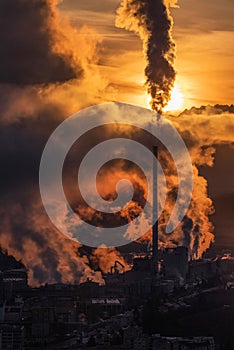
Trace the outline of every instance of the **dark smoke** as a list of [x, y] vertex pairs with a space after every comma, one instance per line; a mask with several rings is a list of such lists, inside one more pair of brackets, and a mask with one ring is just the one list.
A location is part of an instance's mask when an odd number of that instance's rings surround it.
[[186, 216], [183, 219], [182, 225], [182, 229], [184, 236], [183, 241], [183, 245], [187, 247], [190, 247], [191, 239], [191, 233], [193, 226], [193, 220], [190, 218]]
[[174, 84], [176, 73], [173, 66], [175, 57], [175, 44], [172, 38], [171, 34], [173, 22], [168, 9], [163, 0], [123, 0], [121, 6], [118, 10], [118, 15], [116, 25], [119, 27], [136, 32], [141, 38], [143, 40], [145, 53], [147, 61], [147, 65], [145, 69], [147, 91], [152, 96], [151, 105], [152, 109], [160, 113], [170, 100], [171, 91]]
[[[47, 90], [37, 86], [30, 85], [41, 83], [46, 84], [65, 81], [75, 76], [80, 77], [82, 73], [81, 65], [75, 60], [82, 52], [70, 53], [70, 49], [65, 49], [66, 35], [60, 36], [61, 32], [57, 22], [57, 16], [53, 6], [56, 0], [0, 0], [0, 36], [1, 40], [0, 63], [0, 104], [1, 108], [0, 121], [0, 162], [1, 166], [0, 231], [0, 245], [18, 259], [22, 260], [29, 270], [30, 283], [34, 285], [45, 283], [82, 281], [88, 278], [98, 281], [102, 278], [90, 268], [88, 256], [79, 253], [80, 244], [65, 238], [50, 222], [42, 206], [38, 185], [38, 172], [41, 154], [45, 144], [52, 131], [69, 113], [67, 112], [74, 101], [63, 97], [67, 90], [66, 83], [63, 92], [60, 88], [61, 84], [56, 84], [55, 89], [58, 98], [54, 99], [55, 93], [49, 100]], [[193, 154], [194, 163], [201, 162], [201, 154], [204, 165], [210, 162], [210, 155], [198, 150], [205, 145], [228, 143], [233, 137], [233, 121], [225, 113], [224, 118], [209, 118], [205, 115], [202, 120], [195, 118], [182, 116], [176, 122], [180, 123], [178, 127], [184, 135], [185, 140]], [[203, 178], [197, 176], [197, 193], [194, 199], [194, 204], [187, 216], [193, 219], [193, 225], [187, 225], [186, 238], [193, 238], [191, 250], [197, 252], [199, 243], [203, 252], [209, 245], [212, 237], [208, 220], [210, 201], [206, 192], [206, 183], [200, 184]], [[77, 92], [80, 100], [87, 100], [84, 91], [88, 90], [95, 102], [97, 88], [103, 87], [98, 76], [90, 73], [92, 80], [89, 85], [78, 84], [70, 86]], [[94, 253], [101, 271], [107, 271], [106, 260], [111, 262], [120, 257], [114, 251], [105, 255], [103, 250]], [[175, 187], [172, 171], [171, 190], [171, 197], [175, 196]], [[181, 243], [181, 230], [173, 238], [176, 243]], [[66, 113], [59, 103], [60, 99], [66, 101]], [[141, 37], [148, 27], [141, 26]], [[60, 217], [67, 215], [58, 207]], [[145, 23], [150, 26], [150, 22], [145, 17]], [[20, 85], [11, 85], [5, 86], [6, 82]], [[21, 85], [30, 84], [27, 88]], [[138, 192], [140, 202], [140, 186]]]
[[[47, 0], [0, 0], [0, 40], [1, 44], [0, 57], [0, 83], [21, 85], [28, 84], [45, 84], [57, 82], [63, 82], [82, 75], [82, 70], [79, 63], [75, 62], [74, 58], [69, 50], [64, 52], [64, 47], [60, 51], [58, 43], [61, 39], [66, 40], [64, 34], [59, 26], [57, 13], [54, 8], [55, 1]], [[55, 47], [55, 41], [57, 46]]]

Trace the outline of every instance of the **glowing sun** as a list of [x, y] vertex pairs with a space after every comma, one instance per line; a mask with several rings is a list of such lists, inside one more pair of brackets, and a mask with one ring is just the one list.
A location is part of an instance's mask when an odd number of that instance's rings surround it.
[[173, 111], [182, 109], [184, 104], [184, 97], [179, 88], [177, 84], [176, 83], [173, 89], [171, 94], [171, 98], [168, 104], [164, 109], [164, 111]]
[[[163, 108], [164, 113], [165, 112], [174, 111], [179, 111], [183, 109], [184, 103], [185, 101], [184, 96], [181, 91], [178, 85], [179, 84], [175, 84], [173, 89], [171, 93], [171, 98], [167, 106]], [[144, 96], [144, 101], [142, 104], [148, 108], [151, 109], [151, 96], [146, 93]]]

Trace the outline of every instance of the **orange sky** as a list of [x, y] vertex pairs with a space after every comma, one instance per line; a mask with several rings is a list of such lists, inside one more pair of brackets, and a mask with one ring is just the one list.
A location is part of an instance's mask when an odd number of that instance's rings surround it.
[[[224, 0], [220, 1], [214, 0], [179, 0], [180, 8], [172, 9], [173, 17], [175, 21], [173, 35], [177, 45], [177, 57], [176, 61], [177, 79], [177, 87], [184, 96], [184, 103], [182, 108], [216, 103], [227, 104], [233, 103], [234, 87], [233, 83], [234, 79], [234, 47], [233, 32], [234, 28], [233, 19], [233, 0]], [[148, 104], [144, 87], [144, 68], [145, 64], [142, 49], [142, 44], [139, 38], [134, 34], [115, 27], [115, 12], [121, 0], [105, 0], [100, 2], [92, 0], [65, 0], [58, 6], [68, 16], [73, 25], [79, 28], [84, 25], [94, 28], [100, 35], [101, 39], [99, 64], [103, 75], [107, 76], [113, 89], [116, 100], [124, 101], [144, 105]]]

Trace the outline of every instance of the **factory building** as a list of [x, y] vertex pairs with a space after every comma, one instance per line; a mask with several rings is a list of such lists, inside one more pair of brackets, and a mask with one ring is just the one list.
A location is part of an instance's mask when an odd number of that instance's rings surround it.
[[194, 281], [198, 279], [203, 281], [212, 279], [216, 277], [218, 273], [218, 271], [217, 260], [205, 259], [201, 259], [199, 260], [195, 260], [190, 262], [189, 267], [189, 279]]
[[163, 350], [215, 350], [215, 345], [214, 338], [212, 337], [193, 337], [189, 338], [183, 337], [163, 337], [159, 335], [154, 335], [152, 338], [151, 342], [151, 346], [148, 348], [154, 350], [158, 349]]
[[3, 302], [3, 300], [10, 300], [16, 293], [26, 289], [28, 286], [28, 278], [26, 269], [22, 268], [18, 269], [13, 269], [2, 271], [0, 273], [0, 302]]
[[6, 349], [23, 350], [24, 348], [24, 327], [20, 325], [2, 324], [0, 326], [0, 349]]
[[162, 274], [167, 278], [178, 279], [176, 278], [185, 280], [188, 272], [188, 251], [187, 247], [183, 246], [179, 246], [175, 248], [166, 248], [162, 250], [162, 255], [161, 253], [162, 261]]

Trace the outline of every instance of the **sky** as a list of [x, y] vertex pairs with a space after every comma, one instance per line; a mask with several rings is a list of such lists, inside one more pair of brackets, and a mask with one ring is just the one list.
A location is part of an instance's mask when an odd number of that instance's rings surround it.
[[[144, 71], [146, 63], [141, 40], [135, 33], [115, 27], [116, 11], [120, 4], [118, 0], [60, 0], [0, 0], [0, 38], [2, 45], [0, 53], [0, 154], [1, 173], [0, 195], [0, 246], [25, 264], [28, 268], [30, 285], [36, 285], [46, 283], [83, 281], [88, 278], [101, 282], [100, 271], [108, 272], [113, 262], [119, 260], [125, 263], [123, 258], [116, 249], [90, 251], [64, 236], [50, 221], [42, 205], [39, 188], [39, 169], [42, 152], [48, 139], [57, 126], [71, 115], [84, 108], [96, 104], [111, 101], [127, 102], [149, 108], [149, 97], [146, 93]], [[174, 201], [177, 188], [176, 172], [170, 158], [161, 152], [162, 161], [171, 165], [166, 169], [169, 186], [169, 202], [160, 226], [160, 241], [164, 244], [187, 244], [192, 254], [200, 256], [215, 239], [220, 249], [234, 246], [233, 235], [234, 169], [234, 115], [233, 98], [234, 82], [233, 0], [214, 1], [180, 0], [178, 8], [170, 9], [174, 19], [173, 38], [176, 44], [175, 68], [177, 72], [173, 110], [164, 115], [171, 120], [181, 134], [189, 150], [194, 170], [194, 190], [191, 205], [184, 220], [171, 237], [165, 235], [165, 224], [170, 206]], [[106, 192], [114, 182], [114, 176], [137, 176], [134, 169], [121, 163], [115, 164], [114, 170], [103, 171], [107, 181], [100, 180], [102, 191]], [[83, 141], [77, 150], [78, 159], [103, 137], [108, 138], [112, 133], [107, 128]], [[69, 219], [67, 208], [58, 205], [56, 209], [57, 219], [64, 225]], [[74, 192], [70, 176], [76, 174], [76, 169], [69, 168], [66, 181], [68, 196]], [[144, 187], [138, 177], [138, 197], [144, 193]], [[130, 208], [123, 213], [123, 218], [127, 220], [134, 208]], [[81, 206], [81, 210], [93, 218], [92, 213]], [[146, 142], [143, 134], [139, 140]]]
[[[234, 49], [233, 32], [234, 28], [233, 17], [233, 0], [210, 0], [206, 1], [198, 0], [179, 0], [179, 8], [171, 9], [174, 20], [173, 36], [176, 43], [176, 61], [175, 65], [177, 73], [176, 83], [184, 98], [183, 108], [217, 103], [228, 104], [233, 103], [234, 87], [233, 83], [234, 79]], [[79, 28], [84, 25], [91, 27], [100, 35], [102, 41], [100, 63], [102, 67], [102, 72], [108, 76], [114, 88], [118, 91], [117, 96], [121, 100], [144, 105], [148, 103], [144, 93], [144, 76], [143, 72], [144, 62], [141, 40], [134, 34], [123, 29], [116, 28], [115, 24], [116, 10], [121, 2], [117, 0], [107, 0], [99, 2], [92, 0], [88, 1], [64, 0], [59, 6], [69, 17], [73, 25]]]

